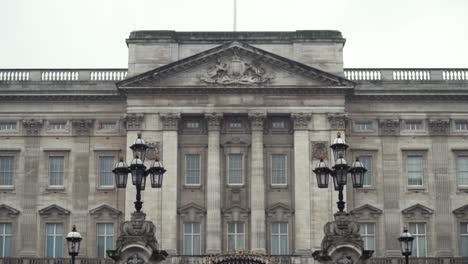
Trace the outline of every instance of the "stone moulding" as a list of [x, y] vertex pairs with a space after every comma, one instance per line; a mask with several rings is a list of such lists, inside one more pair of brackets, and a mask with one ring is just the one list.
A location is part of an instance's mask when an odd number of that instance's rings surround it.
[[89, 213], [91, 215], [95, 218], [99, 218], [103, 213], [107, 213], [111, 218], [116, 218], [123, 213], [117, 209], [110, 206], [106, 204], [104, 204], [90, 210]]
[[26, 135], [31, 136], [39, 136], [41, 130], [43, 126], [43, 122], [42, 120], [30, 119], [28, 120], [23, 120], [22, 123], [24, 130], [25, 128]]
[[163, 126], [163, 130], [173, 131], [177, 131], [178, 129], [179, 122], [180, 118], [180, 114], [170, 113], [166, 113], [164, 114], [160, 114], [161, 121]]
[[454, 214], [456, 218], [461, 219], [468, 219], [468, 204], [463, 206], [462, 206], [454, 210], [453, 209], [453, 214]]
[[328, 118], [330, 125], [330, 129], [335, 130], [345, 130], [346, 126], [346, 116], [343, 114], [330, 114], [329, 113]]
[[358, 219], [376, 219], [380, 216], [382, 215], [383, 211], [380, 209], [369, 204], [365, 204], [361, 206], [354, 209], [350, 211], [350, 214], [353, 218]]
[[402, 209], [402, 213], [406, 218], [411, 219], [427, 219], [431, 217], [434, 211], [434, 210], [425, 206], [420, 204], [416, 204], [416, 205], [411, 206], [403, 210]]
[[62, 216], [66, 216], [70, 215], [70, 211], [58, 205], [54, 204], [49, 206], [48, 206], [38, 211], [39, 214], [43, 216], [53, 215], [54, 214]]
[[380, 131], [380, 135], [396, 135], [399, 133], [400, 123], [398, 119], [380, 119], [379, 122]]
[[248, 116], [249, 119], [251, 124], [251, 129], [255, 131], [263, 131], [266, 118], [266, 113], [249, 113]]
[[12, 207], [5, 204], [1, 204], [0, 207], [0, 219], [7, 218], [16, 218], [20, 213], [20, 211]]
[[127, 130], [140, 130], [142, 127], [144, 120], [144, 114], [127, 114], [125, 117], [125, 119]]
[[450, 125], [450, 120], [446, 119], [429, 119], [429, 130], [431, 134], [436, 135], [447, 135], [449, 131]]
[[293, 124], [294, 130], [306, 130], [308, 129], [308, 125], [312, 117], [313, 116], [309, 113], [292, 113], [291, 116], [293, 120]]

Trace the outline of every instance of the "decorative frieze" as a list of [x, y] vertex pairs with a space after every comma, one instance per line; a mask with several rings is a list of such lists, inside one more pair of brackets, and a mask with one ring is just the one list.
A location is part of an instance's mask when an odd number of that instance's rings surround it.
[[146, 152], [146, 159], [151, 160], [160, 160], [162, 147], [160, 142], [147, 142], [148, 148]]
[[430, 119], [429, 122], [429, 130], [431, 134], [436, 135], [447, 135], [449, 131], [450, 125], [450, 121], [447, 119]]
[[312, 156], [313, 160], [318, 160], [322, 159], [327, 160], [329, 151], [328, 142], [320, 141], [318, 142], [312, 142]]
[[413, 220], [418, 220], [427, 219], [431, 217], [434, 211], [433, 209], [427, 207], [420, 204], [417, 204], [403, 210], [402, 211], [403, 216], [408, 219]]
[[330, 114], [329, 113], [328, 118], [330, 125], [330, 129], [333, 130], [345, 130], [346, 124], [346, 119], [344, 114]]
[[127, 114], [125, 117], [125, 119], [127, 130], [141, 130], [144, 120], [144, 114]]
[[380, 121], [379, 119], [380, 133], [382, 135], [397, 135], [399, 132], [400, 125], [399, 124], [399, 120], [397, 119], [381, 119]]
[[293, 124], [294, 130], [306, 130], [308, 129], [308, 125], [311, 119], [311, 114], [309, 113], [294, 113], [292, 114]]
[[248, 116], [251, 123], [251, 129], [254, 131], [263, 131], [266, 118], [266, 113], [249, 113], [249, 115]]
[[31, 120], [24, 120], [22, 121], [23, 127], [25, 131], [26, 135], [31, 136], [37, 136], [39, 135], [43, 125], [43, 121], [41, 120], [29, 119]]
[[209, 114], [205, 114], [205, 117], [207, 121], [208, 129], [210, 131], [216, 130], [220, 130], [221, 126], [221, 121], [223, 117], [223, 115], [219, 113], [211, 113]]
[[93, 127], [94, 121], [93, 119], [81, 119], [77, 120], [72, 120], [72, 124], [74, 132], [75, 135], [82, 136], [89, 136]]
[[178, 125], [180, 117], [180, 114], [170, 113], [166, 113], [168, 114], [160, 114], [161, 121], [163, 125], [163, 130], [172, 131], [177, 131], [178, 129]]

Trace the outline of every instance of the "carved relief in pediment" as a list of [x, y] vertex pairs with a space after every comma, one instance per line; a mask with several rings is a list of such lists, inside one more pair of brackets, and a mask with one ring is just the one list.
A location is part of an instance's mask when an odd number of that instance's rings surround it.
[[417, 204], [402, 210], [402, 214], [405, 215], [403, 216], [409, 219], [427, 219], [431, 217], [433, 213], [433, 209], [431, 209], [427, 207], [420, 204]]
[[106, 204], [104, 204], [102, 205], [90, 210], [89, 213], [92, 217], [97, 219], [108, 218], [114, 219], [118, 217], [121, 213], [121, 211]]
[[0, 219], [8, 219], [15, 218], [19, 215], [20, 211], [16, 209], [5, 204], [1, 204], [0, 207]]
[[454, 214], [456, 218], [461, 219], [468, 219], [468, 204], [453, 210], [453, 214]]
[[367, 204], [366, 204], [351, 210], [350, 214], [356, 219], [369, 220], [375, 220], [382, 215], [383, 211], [380, 209], [371, 205]]
[[223, 209], [222, 212], [223, 217], [227, 219], [229, 221], [243, 221], [247, 220], [250, 213], [250, 210], [242, 207], [238, 205], [235, 205], [231, 207], [226, 209]]
[[48, 206], [40, 210], [39, 209], [39, 213], [42, 217], [47, 218], [62, 218], [68, 216], [70, 213], [70, 211], [62, 207], [55, 204]]
[[294, 213], [294, 212], [288, 205], [281, 203], [277, 203], [267, 208], [266, 213], [267, 217], [274, 221], [287, 221]]
[[184, 221], [195, 221], [199, 222], [200, 221], [204, 218], [206, 213], [206, 209], [194, 203], [190, 203], [184, 206], [183, 206], [178, 209], [178, 213]]

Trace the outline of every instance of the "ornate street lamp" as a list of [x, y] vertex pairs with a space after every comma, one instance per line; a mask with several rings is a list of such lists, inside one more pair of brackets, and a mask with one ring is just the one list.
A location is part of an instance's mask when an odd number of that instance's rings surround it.
[[166, 171], [162, 166], [159, 160], [155, 160], [150, 169], [146, 170], [144, 163], [146, 155], [146, 152], [149, 147], [141, 137], [140, 133], [130, 149], [132, 149], [134, 158], [131, 162], [129, 167], [123, 160], [123, 158], [117, 163], [113, 171], [117, 188], [126, 188], [128, 176], [131, 172], [132, 183], [136, 188], [137, 192], [136, 195], [135, 208], [137, 212], [141, 211], [143, 202], [141, 200], [141, 191], [145, 190], [146, 182], [146, 178], [149, 174], [151, 178], [151, 186], [154, 188], [161, 188], [162, 185], [163, 175]]
[[79, 253], [80, 247], [80, 243], [82, 239], [81, 233], [77, 232], [76, 227], [77, 226], [73, 225], [72, 231], [68, 233], [66, 237], [69, 255], [71, 256], [72, 260], [72, 264], [76, 263], [75, 262], [75, 258]]
[[409, 260], [409, 256], [412, 254], [412, 250], [413, 242], [414, 238], [410, 232], [409, 233], [407, 229], [406, 226], [398, 239], [399, 241], [401, 246], [401, 250], [402, 254], [405, 258], [405, 263], [408, 264]]
[[328, 188], [329, 176], [330, 174], [333, 178], [334, 189], [339, 192], [337, 206], [340, 212], [343, 212], [345, 205], [343, 194], [343, 189], [347, 182], [347, 175], [351, 174], [354, 189], [363, 187], [363, 181], [366, 170], [361, 162], [357, 158], [350, 168], [345, 159], [346, 149], [349, 147], [339, 133], [331, 146], [334, 154], [335, 164], [330, 170], [322, 158], [313, 172], [316, 174], [319, 189], [320, 188]]

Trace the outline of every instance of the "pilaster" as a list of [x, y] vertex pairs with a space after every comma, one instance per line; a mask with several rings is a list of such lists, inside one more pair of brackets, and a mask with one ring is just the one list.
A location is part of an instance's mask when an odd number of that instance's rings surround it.
[[251, 124], [252, 137], [251, 142], [252, 142], [251, 151], [252, 162], [251, 166], [252, 170], [251, 175], [251, 186], [250, 190], [251, 194], [250, 196], [251, 206], [251, 245], [252, 251], [266, 253], [265, 238], [266, 238], [265, 223], [265, 186], [264, 159], [263, 155], [264, 151], [263, 146], [263, 130], [266, 117], [266, 113], [250, 113], [249, 117]]

